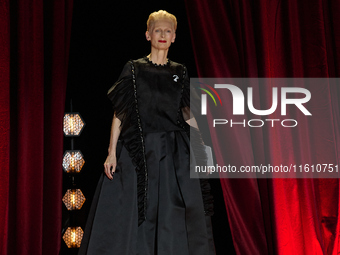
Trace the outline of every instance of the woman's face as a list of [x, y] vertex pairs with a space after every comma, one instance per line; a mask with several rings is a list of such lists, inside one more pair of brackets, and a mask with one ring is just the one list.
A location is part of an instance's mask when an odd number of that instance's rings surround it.
[[164, 19], [159, 19], [161, 20], [156, 20], [151, 27], [150, 31], [146, 31], [146, 36], [147, 40], [151, 42], [151, 47], [160, 50], [167, 50], [170, 46], [175, 40], [176, 34], [175, 35], [174, 24], [170, 21], [172, 20]]

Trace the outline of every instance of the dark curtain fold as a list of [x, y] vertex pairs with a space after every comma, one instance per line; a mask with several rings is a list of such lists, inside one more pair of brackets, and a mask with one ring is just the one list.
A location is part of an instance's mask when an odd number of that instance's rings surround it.
[[0, 55], [0, 217], [1, 221], [0, 232], [0, 254], [7, 254], [6, 244], [7, 240], [7, 217], [9, 182], [9, 154], [10, 146], [9, 148], [10, 125], [10, 69], [10, 28], [9, 5], [9, 0], [0, 1], [0, 48], [1, 46]]
[[[297, 1], [260, 0], [256, 2], [247, 0], [231, 1], [185, 0], [199, 77], [339, 77], [340, 24], [339, 19], [340, 10], [339, 1], [307, 0]], [[338, 254], [339, 212], [339, 179], [221, 179], [227, 213], [236, 252], [242, 254]], [[288, 129], [277, 132], [270, 130], [231, 129], [223, 132], [211, 131], [211, 137], [214, 150], [222, 152], [216, 154], [216, 161], [226, 165], [256, 165], [263, 162], [279, 165], [284, 162], [339, 163], [340, 130], [339, 109], [339, 88], [331, 85], [322, 89], [319, 94], [313, 94], [313, 102], [319, 103], [319, 106], [311, 104], [317, 113], [317, 122], [302, 122], [297, 130]], [[270, 105], [271, 100], [256, 92], [254, 97], [263, 105]], [[265, 93], [271, 92], [269, 87]]]
[[1, 1], [0, 16], [1, 42], [0, 63], [0, 72], [1, 82], [0, 93], [0, 121], [1, 125], [0, 140], [0, 162], [1, 166], [0, 179], [0, 215], [1, 219], [0, 228], [0, 249], [2, 254], [59, 254], [61, 236], [62, 176], [63, 134], [62, 127], [65, 99], [70, 35], [73, 1], [50, 1], [26, 0], [8, 1]]

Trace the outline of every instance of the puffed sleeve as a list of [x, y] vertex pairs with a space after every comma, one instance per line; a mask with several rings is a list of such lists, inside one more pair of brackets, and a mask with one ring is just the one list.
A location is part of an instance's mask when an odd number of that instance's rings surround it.
[[120, 135], [125, 147], [127, 150], [137, 173], [138, 221], [138, 227], [145, 220], [146, 214], [145, 210], [146, 206], [147, 178], [147, 169], [144, 151], [144, 143], [142, 131], [140, 127], [140, 120], [138, 110], [137, 98], [135, 92], [134, 84], [136, 79], [135, 75], [136, 71], [134, 61], [129, 61], [124, 67], [122, 72], [118, 80], [108, 91], [108, 96], [112, 103], [115, 114], [122, 122], [122, 127]]
[[130, 61], [125, 64], [122, 72], [117, 80], [107, 93], [108, 97], [112, 103], [113, 109], [117, 117], [123, 122], [129, 114], [129, 111], [131, 111], [131, 102], [134, 96], [133, 93], [132, 70], [131, 62]]

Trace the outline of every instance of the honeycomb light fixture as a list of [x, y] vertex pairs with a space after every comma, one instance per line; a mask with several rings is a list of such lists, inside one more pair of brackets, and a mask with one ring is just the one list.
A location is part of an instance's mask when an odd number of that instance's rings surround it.
[[85, 197], [80, 189], [68, 189], [64, 196], [62, 200], [68, 210], [80, 210], [86, 200]]
[[62, 163], [64, 171], [67, 173], [79, 173], [81, 170], [85, 162], [85, 161], [82, 154], [80, 150], [66, 150], [63, 157], [63, 163]]
[[85, 123], [79, 113], [65, 113], [63, 121], [63, 127], [64, 135], [68, 137], [73, 136], [79, 136], [81, 133], [85, 125]]
[[[79, 113], [72, 111], [72, 99], [70, 105], [70, 112], [64, 114], [63, 123], [63, 130], [65, 137], [70, 138], [71, 146], [70, 150], [67, 150], [64, 152], [62, 164], [64, 172], [66, 172], [71, 182], [69, 187], [63, 197], [62, 200], [68, 211], [80, 210], [82, 207], [86, 199], [81, 190], [76, 188], [76, 184], [75, 182], [76, 176], [82, 169], [84, 165], [85, 161], [83, 156], [80, 150], [75, 150], [74, 146], [75, 138], [79, 136], [84, 128], [85, 123]], [[80, 248], [81, 243], [83, 236], [83, 231], [81, 227], [75, 225], [79, 225], [75, 223], [75, 212], [69, 212], [68, 214], [67, 225], [69, 226], [64, 233], [62, 237], [68, 248]]]
[[83, 236], [83, 232], [84, 233], [81, 227], [68, 227], [63, 236], [63, 239], [66, 244], [68, 248], [78, 248], [80, 247]]

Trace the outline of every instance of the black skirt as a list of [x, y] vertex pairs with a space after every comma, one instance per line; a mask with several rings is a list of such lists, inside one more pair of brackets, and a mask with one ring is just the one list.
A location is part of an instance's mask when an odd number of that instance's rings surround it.
[[123, 255], [169, 255], [173, 254], [184, 255], [206, 255], [215, 254], [210, 217], [204, 214], [204, 209], [201, 188], [199, 179], [190, 178], [190, 161], [195, 159], [191, 157], [189, 139], [184, 131], [173, 131], [169, 132], [154, 132], [145, 134], [145, 152], [148, 169], [148, 186], [146, 220], [138, 227], [137, 188], [137, 178], [136, 171], [128, 152], [120, 142], [117, 147], [117, 167], [112, 181], [103, 174], [100, 179], [94, 197], [79, 254], [100, 255], [112, 254]]

